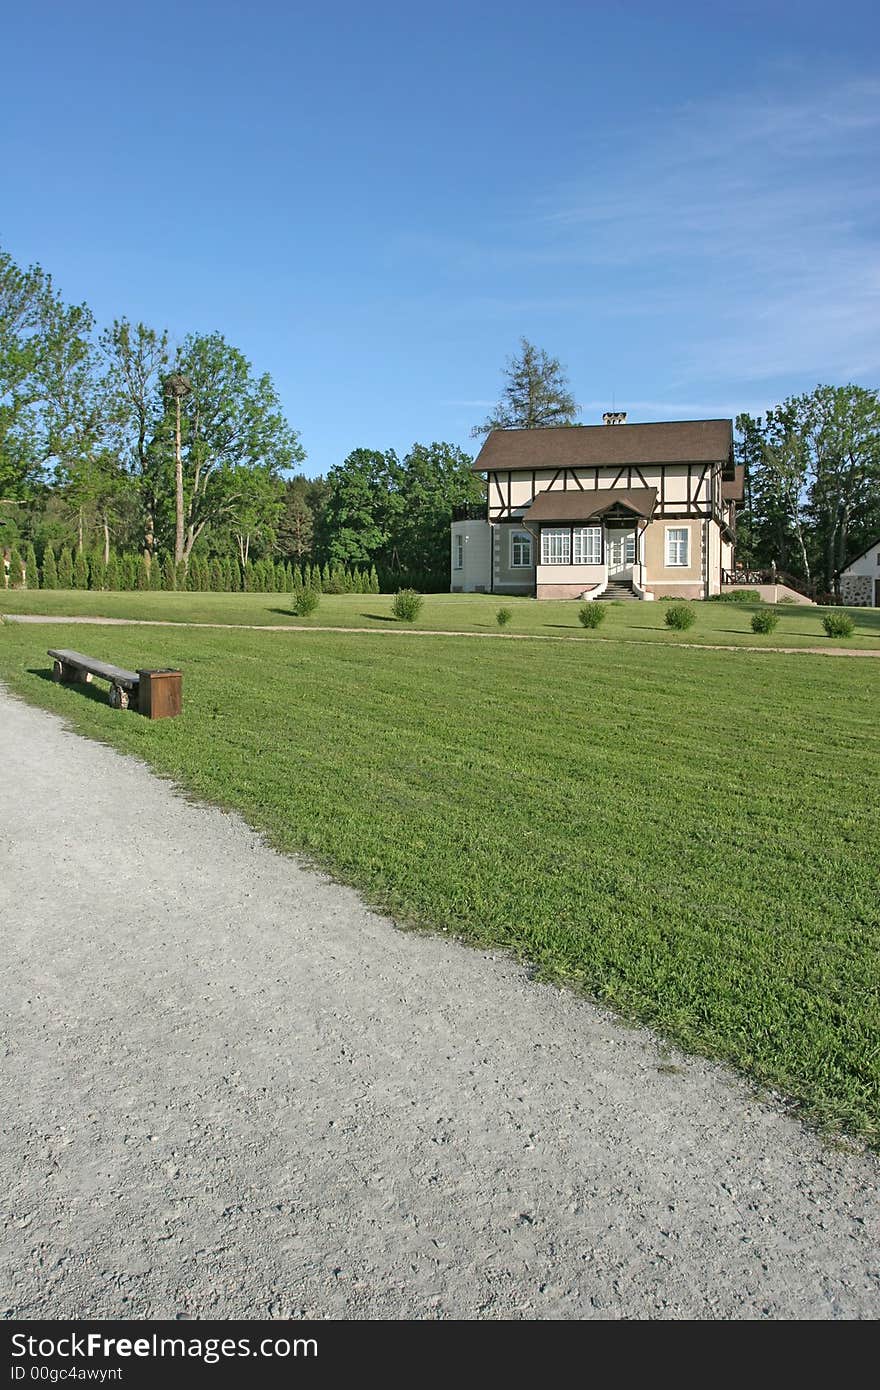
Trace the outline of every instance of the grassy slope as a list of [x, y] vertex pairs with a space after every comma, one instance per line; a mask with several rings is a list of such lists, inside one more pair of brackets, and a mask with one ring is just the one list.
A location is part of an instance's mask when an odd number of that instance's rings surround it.
[[63, 714], [75, 727], [139, 755], [201, 796], [238, 808], [281, 848], [305, 851], [405, 921], [455, 932], [479, 944], [502, 943], [535, 963], [544, 977], [569, 981], [700, 1052], [725, 1058], [798, 1099], [825, 1124], [840, 1125], [880, 1143], [878, 896], [880, 841], [870, 809], [880, 803], [879, 670], [873, 663], [637, 647], [620, 643], [555, 645], [415, 637], [392, 649], [367, 637], [154, 629], [92, 629], [88, 648], [125, 665], [181, 665], [185, 671], [185, 713], [179, 720], [155, 723], [111, 711], [98, 694], [48, 682], [47, 646], [81, 644], [82, 629], [0, 627], [0, 674], [21, 694]]
[[[140, 592], [107, 594], [70, 591], [0, 592], [0, 613], [32, 613], [70, 616], [87, 615], [243, 624], [294, 624], [368, 627], [399, 626], [391, 616], [391, 596], [325, 595], [312, 619], [296, 619], [288, 595], [172, 594]], [[749, 627], [753, 606], [706, 603], [694, 605], [698, 621], [683, 637], [688, 642], [790, 646], [846, 646], [858, 648], [880, 648], [880, 609], [851, 609], [857, 627], [852, 639], [831, 641], [821, 627], [822, 609], [784, 605], [779, 608], [780, 622], [773, 635], [757, 637]], [[583, 634], [577, 616], [577, 603], [491, 596], [442, 594], [428, 596], [415, 626], [426, 629], [498, 632], [495, 614], [502, 605], [514, 613], [507, 631], [562, 637]], [[664, 627], [665, 602], [613, 604], [598, 636], [677, 643], [683, 638]]]

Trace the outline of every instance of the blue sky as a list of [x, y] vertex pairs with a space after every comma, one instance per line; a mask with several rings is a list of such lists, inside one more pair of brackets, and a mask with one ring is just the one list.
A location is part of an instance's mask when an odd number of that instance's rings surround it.
[[503, 364], [523, 334], [563, 360], [587, 424], [613, 404], [637, 420], [720, 415], [764, 408], [819, 381], [880, 382], [880, 84], [878, 11], [869, 5], [532, 3], [350, 4], [155, 0], [150, 6], [36, 2], [4, 16], [4, 117], [0, 134], [0, 242], [21, 262], [41, 261], [69, 300], [87, 300], [102, 323], [123, 315], [169, 328], [173, 336], [218, 329], [273, 379], [308, 452], [307, 472], [324, 472], [357, 445], [404, 450], [415, 440], [445, 439], [475, 450], [468, 433], [499, 396]]

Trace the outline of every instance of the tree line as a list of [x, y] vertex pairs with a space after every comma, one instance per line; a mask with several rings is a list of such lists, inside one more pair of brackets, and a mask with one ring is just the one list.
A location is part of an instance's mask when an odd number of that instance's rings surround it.
[[230, 589], [256, 584], [260, 566], [303, 576], [316, 570], [333, 586], [376, 571], [385, 587], [445, 588], [448, 584], [448, 526], [452, 508], [483, 495], [469, 455], [452, 444], [417, 444], [404, 456], [359, 447], [324, 477], [310, 479], [296, 470], [306, 457], [298, 432], [285, 419], [274, 383], [219, 333], [190, 333], [174, 348], [166, 330], [121, 318], [100, 330], [88, 305], [68, 305], [41, 266], [20, 267], [0, 248], [0, 537], [7, 583], [58, 571], [65, 547], [98, 588], [131, 582], [132, 587], [188, 587], [190, 569], [228, 577]]
[[[306, 457], [298, 432], [285, 419], [274, 384], [219, 333], [190, 333], [173, 349], [167, 331], [122, 318], [100, 330], [87, 304], [67, 305], [41, 266], [21, 268], [0, 248], [0, 541], [11, 582], [60, 567], [65, 546], [91, 585], [187, 588], [190, 568], [245, 588], [257, 583], [257, 565], [278, 572], [350, 575], [376, 572], [382, 588], [446, 589], [449, 582], [448, 526], [454, 506], [483, 502], [486, 489], [466, 452], [450, 442], [417, 443], [401, 458], [393, 451], [358, 447], [323, 477], [309, 478], [297, 470]], [[738, 523], [737, 562], [749, 568], [778, 566], [830, 593], [847, 559], [880, 535], [880, 401], [873, 387], [823, 385], [782, 402], [763, 416], [738, 415], [735, 454], [745, 469], [746, 499]], [[578, 408], [562, 363], [524, 338], [504, 368], [502, 398], [474, 435], [496, 428], [577, 427]]]
[[814, 585], [820, 593], [836, 594], [839, 574], [848, 561], [880, 537], [880, 400], [875, 390], [851, 384], [841, 386], [819, 385], [812, 392], [790, 397], [761, 417], [742, 413], [737, 419], [737, 459], [745, 468], [746, 500], [738, 519], [737, 557], [740, 564], [762, 566], [773, 563]]

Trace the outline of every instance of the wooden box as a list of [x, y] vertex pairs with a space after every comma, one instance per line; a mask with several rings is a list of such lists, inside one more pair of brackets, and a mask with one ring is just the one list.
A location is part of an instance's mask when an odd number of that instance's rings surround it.
[[178, 670], [139, 670], [138, 709], [140, 713], [150, 719], [173, 718], [182, 712], [182, 673]]

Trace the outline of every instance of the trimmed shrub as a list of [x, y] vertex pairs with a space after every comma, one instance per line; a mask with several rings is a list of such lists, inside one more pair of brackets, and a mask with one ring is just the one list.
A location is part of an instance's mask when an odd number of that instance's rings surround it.
[[89, 570], [87, 558], [83, 551], [77, 551], [74, 563], [74, 587], [78, 590], [87, 590], [89, 586]]
[[42, 573], [42, 588], [55, 591], [59, 586], [57, 569], [54, 551], [51, 545], [47, 544], [44, 551]]
[[154, 554], [150, 567], [149, 575], [150, 581], [149, 587], [153, 591], [162, 591], [163, 583], [162, 563], [157, 555]]
[[73, 560], [69, 546], [64, 546], [61, 550], [58, 561], [57, 571], [58, 579], [58, 587], [65, 590], [74, 589], [74, 571]]
[[170, 552], [167, 551], [162, 563], [162, 586], [164, 591], [170, 592], [175, 590], [176, 586], [176, 575], [174, 559]]
[[496, 621], [498, 625], [502, 629], [508, 625], [513, 615], [510, 609], [502, 608], [496, 612]]
[[423, 602], [423, 596], [413, 589], [401, 589], [396, 593], [392, 605], [392, 613], [397, 620], [405, 622], [413, 622], [420, 612]]
[[13, 547], [9, 556], [9, 564], [7, 584], [10, 589], [23, 587], [24, 578], [23, 573], [24, 566], [19, 551]]
[[112, 554], [107, 563], [105, 570], [105, 578], [104, 580], [106, 589], [110, 591], [118, 590], [120, 586], [119, 565], [116, 557]]
[[822, 620], [823, 627], [828, 637], [835, 638], [845, 638], [852, 635], [855, 625], [851, 616], [845, 610], [823, 614]]
[[89, 582], [90, 588], [94, 591], [100, 591], [104, 589], [106, 584], [106, 565], [101, 552], [97, 552], [92, 555], [89, 564]]
[[143, 591], [149, 590], [150, 586], [150, 570], [151, 566], [147, 559], [146, 555], [142, 555], [139, 561], [136, 582], [136, 590]]
[[219, 592], [223, 591], [225, 587], [222, 563], [216, 557], [211, 561], [210, 568], [210, 581], [211, 590], [215, 592]]
[[318, 590], [310, 587], [304, 587], [293, 595], [293, 612], [300, 617], [307, 617], [313, 614], [319, 606], [320, 599]]
[[771, 609], [767, 609], [752, 615], [751, 622], [752, 632], [760, 634], [769, 634], [774, 630], [778, 623], [778, 615]]
[[30, 589], [39, 589], [39, 574], [34, 547], [32, 543], [28, 543], [25, 554], [26, 585]]
[[378, 575], [374, 564], [371, 568], [369, 578], [369, 589], [366, 591], [374, 594], [380, 594], [380, 589]]
[[578, 611], [578, 620], [585, 629], [597, 629], [605, 619], [607, 615], [606, 605], [593, 600], [585, 602], [581, 605]]
[[665, 612], [664, 619], [667, 626], [675, 630], [682, 631], [689, 629], [696, 620], [696, 615], [691, 607], [687, 603], [679, 602], [671, 605]]
[[741, 603], [764, 603], [760, 591], [753, 589], [738, 589], [732, 591], [709, 596], [709, 601], [718, 602]]

